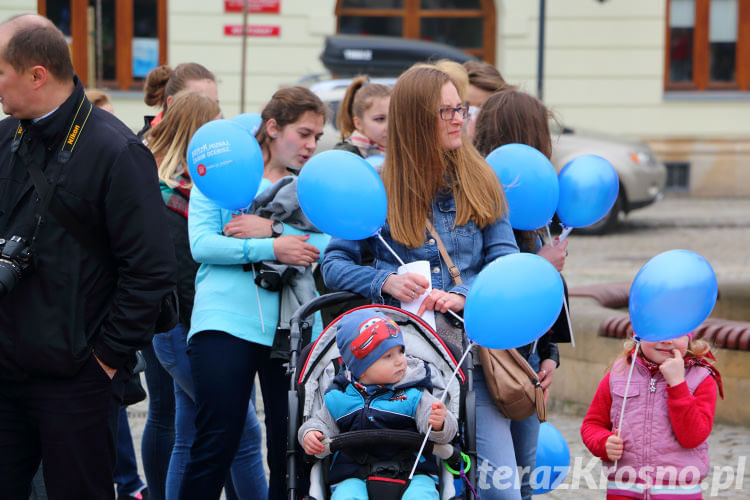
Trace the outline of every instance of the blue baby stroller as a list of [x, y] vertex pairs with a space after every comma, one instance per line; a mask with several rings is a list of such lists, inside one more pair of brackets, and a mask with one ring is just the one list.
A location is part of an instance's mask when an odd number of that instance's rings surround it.
[[[407, 356], [424, 360], [430, 367], [434, 396], [439, 398], [447, 390], [445, 403], [448, 410], [458, 417], [459, 432], [451, 445], [427, 444], [426, 452], [442, 458], [439, 486], [440, 499], [462, 498], [470, 498], [471, 493], [465, 483], [475, 484], [475, 468], [468, 466], [476, 462], [475, 406], [470, 359], [451, 377], [461, 356], [461, 348], [446, 342], [427, 324], [419, 317], [395, 307], [380, 305], [367, 305], [360, 308], [371, 308], [386, 315], [395, 321], [402, 330]], [[300, 424], [322, 406], [324, 393], [339, 370], [340, 356], [335, 339], [336, 325], [341, 316], [331, 322], [316, 341], [301, 348], [303, 332], [309, 329], [309, 320], [315, 312], [359, 298], [355, 293], [338, 292], [318, 297], [304, 304], [292, 318], [290, 336], [290, 369], [292, 373], [289, 395], [289, 436], [287, 452], [288, 499], [295, 499], [301, 496], [298, 491], [298, 468], [301, 462], [300, 455], [305, 457], [310, 485], [306, 499], [327, 500], [330, 489], [326, 479], [331, 457], [321, 460], [306, 456], [297, 443], [296, 434]], [[330, 440], [329, 446], [332, 453], [344, 453], [364, 461], [373, 473], [379, 477], [405, 478], [411, 472], [402, 466], [394, 468], [394, 462], [369, 462], [366, 451], [376, 444], [400, 449], [415, 456], [423, 440], [423, 435], [414, 432], [378, 429], [343, 433]], [[387, 493], [387, 485], [382, 489], [376, 484], [370, 491], [370, 499], [377, 499], [377, 489], [383, 493], [382, 498], [393, 499], [392, 493]], [[464, 481], [455, 481], [456, 476], [462, 477]]]

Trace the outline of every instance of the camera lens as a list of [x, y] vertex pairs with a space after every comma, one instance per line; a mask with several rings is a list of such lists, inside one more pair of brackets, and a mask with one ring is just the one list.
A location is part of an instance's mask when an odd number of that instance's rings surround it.
[[13, 262], [5, 259], [0, 259], [0, 297], [2, 297], [9, 293], [16, 285], [21, 277], [21, 271], [17, 265]]

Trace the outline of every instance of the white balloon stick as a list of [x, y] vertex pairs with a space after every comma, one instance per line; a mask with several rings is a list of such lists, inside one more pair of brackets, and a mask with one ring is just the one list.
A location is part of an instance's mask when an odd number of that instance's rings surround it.
[[[571, 344], [572, 348], [576, 348], [575, 343], [573, 330], [572, 323], [570, 316], [568, 302], [563, 291], [563, 304], [570, 333], [571, 340]], [[552, 238], [548, 224], [546, 227], [546, 231], [551, 245], [554, 247], [556, 246], [554, 241]], [[560, 240], [561, 242], [563, 238], [561, 236]], [[573, 228], [566, 228], [569, 229]]]
[[570, 233], [571, 233], [574, 228], [566, 226], [562, 226], [563, 229], [559, 237], [559, 241], [561, 241], [565, 240]]
[[[622, 424], [624, 416], [628, 392], [634, 367], [635, 366], [640, 345], [640, 341], [636, 339], [636, 348], [635, 348], [632, 360], [627, 379], [626, 384], [621, 411], [618, 424], [616, 431], [616, 435], [619, 437], [621, 436], [621, 432]], [[619, 458], [614, 464], [615, 469], [616, 469]]]
[[[459, 361], [457, 362], [456, 367], [449, 378], [440, 400], [441, 403], [444, 403], [448, 392], [448, 387], [453, 381], [458, 371], [462, 365], [466, 357], [474, 345], [474, 341], [470, 340], [465, 351]], [[416, 456], [416, 459], [409, 476], [409, 480], [411, 480], [414, 474], [420, 458], [425, 447], [430, 433], [432, 429], [432, 425], [429, 425], [420, 448]]]

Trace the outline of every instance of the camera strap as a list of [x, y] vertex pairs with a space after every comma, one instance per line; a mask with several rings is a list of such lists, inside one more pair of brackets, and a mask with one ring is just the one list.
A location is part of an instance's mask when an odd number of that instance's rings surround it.
[[[44, 214], [48, 210], [59, 223], [93, 256], [108, 268], [113, 269], [113, 264], [110, 255], [99, 241], [93, 237], [91, 233], [55, 195], [55, 185], [50, 185], [41, 168], [34, 160], [31, 154], [20, 155], [26, 166], [35, 188], [41, 199], [40, 209], [35, 230], [35, 237]], [[70, 126], [57, 155], [57, 161], [62, 167], [69, 161], [91, 113], [93, 106], [84, 96], [80, 102]], [[19, 123], [11, 148], [13, 152], [17, 151], [24, 131]]]

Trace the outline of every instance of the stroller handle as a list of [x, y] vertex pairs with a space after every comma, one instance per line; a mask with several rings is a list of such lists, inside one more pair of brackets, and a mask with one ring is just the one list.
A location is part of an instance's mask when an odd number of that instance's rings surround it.
[[353, 292], [341, 291], [319, 296], [305, 303], [295, 312], [290, 321], [292, 330], [296, 325], [299, 326], [303, 319], [324, 308], [354, 299], [362, 298], [362, 296]]
[[[396, 447], [399, 449], [417, 452], [421, 446], [424, 436], [416, 432], [404, 430], [372, 429], [374, 430], [363, 430], [351, 431], [343, 433], [331, 438], [330, 445], [330, 449], [332, 453], [339, 451], [358, 451], [370, 449], [374, 445], [383, 445]], [[425, 449], [425, 453], [432, 453], [433, 442], [428, 441]]]

